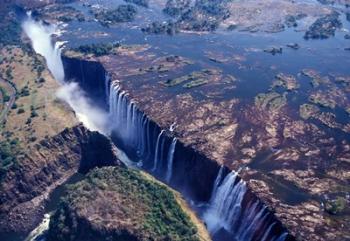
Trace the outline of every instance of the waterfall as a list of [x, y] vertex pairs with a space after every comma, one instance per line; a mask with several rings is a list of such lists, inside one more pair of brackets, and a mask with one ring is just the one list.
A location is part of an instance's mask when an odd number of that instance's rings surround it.
[[241, 210], [241, 203], [244, 195], [246, 191], [246, 187], [245, 183], [241, 180], [236, 184], [237, 173], [231, 171], [225, 178], [219, 186], [215, 187], [213, 193], [216, 195], [211, 199], [210, 207], [204, 215], [204, 219], [207, 223], [209, 231], [213, 233], [217, 231], [222, 228], [229, 231], [232, 227], [239, 215]]
[[29, 12], [27, 19], [26, 17], [22, 24], [22, 28], [31, 41], [34, 51], [44, 57], [48, 68], [55, 79], [57, 81], [62, 85], [56, 93], [57, 97], [67, 102], [74, 111], [78, 119], [89, 129], [95, 131], [99, 131], [105, 134], [109, 134], [109, 129], [106, 122], [107, 120], [107, 113], [95, 106], [86, 96], [77, 83], [64, 83], [64, 70], [61, 57], [61, 52], [59, 43], [57, 42], [53, 45], [51, 37], [56, 31], [56, 26], [52, 25], [44, 25], [42, 22], [33, 20]]
[[[124, 145], [134, 150], [143, 161], [153, 161], [151, 168], [152, 173], [159, 169], [160, 159], [162, 162], [165, 145], [165, 139], [164, 130], [157, 133], [155, 128], [151, 127], [151, 121], [145, 114], [139, 111], [134, 103], [128, 100], [128, 94], [124, 91], [122, 91], [118, 81], [105, 80], [105, 84], [109, 84], [109, 111], [110, 121], [112, 124], [114, 134], [122, 141]], [[173, 138], [171, 143], [167, 151], [165, 180], [169, 183], [171, 179], [173, 166], [174, 155], [177, 139]], [[157, 135], [157, 139], [155, 145], [153, 141]]]
[[31, 231], [24, 241], [45, 241], [46, 239], [45, 234], [48, 230], [49, 228], [49, 224], [50, 218], [52, 214], [51, 213], [48, 213], [44, 214], [44, 217], [40, 224], [33, 230]]
[[109, 103], [109, 96], [110, 86], [109, 88], [110, 84], [110, 76], [106, 71], [105, 76], [105, 89], [106, 103]]
[[[227, 174], [225, 166], [221, 166], [214, 183], [212, 192], [208, 206], [202, 215], [209, 231], [213, 236], [218, 235], [223, 232], [236, 241], [251, 241], [255, 240], [276, 241], [284, 241], [289, 234], [280, 230], [285, 230], [278, 222], [274, 222], [273, 214], [255, 197], [251, 198], [248, 194], [248, 189], [246, 183], [238, 177], [238, 173], [233, 171]], [[127, 92], [122, 89], [118, 81], [113, 81], [107, 78], [104, 84], [109, 85], [108, 92], [106, 86], [106, 95], [108, 95], [110, 120], [114, 133], [119, 140], [142, 160], [143, 167], [155, 173], [160, 173], [166, 183], [170, 183], [173, 175], [174, 157], [177, 142], [177, 138], [172, 138], [166, 135], [164, 130], [160, 130], [154, 127], [147, 115], [138, 109], [133, 101]], [[168, 131], [174, 131], [176, 123], [173, 123]]]
[[265, 232], [264, 235], [261, 240], [264, 241], [268, 241], [268, 237], [271, 231], [276, 224], [276, 222], [274, 222], [270, 224], [268, 228]]
[[258, 239], [253, 235], [258, 234], [259, 230], [263, 229], [264, 224], [268, 221], [270, 213], [265, 205], [264, 205], [257, 199], [243, 208], [243, 200], [247, 190], [246, 184], [242, 179], [238, 180], [238, 176], [236, 172], [232, 171], [223, 178], [224, 169], [223, 165], [219, 171], [216, 179], [214, 185], [211, 198], [209, 202], [209, 206], [203, 215], [203, 219], [206, 223], [209, 231], [212, 235], [216, 233], [222, 228], [232, 235], [233, 239], [239, 241], [264, 240], [273, 240], [284, 241], [288, 235], [287, 231], [271, 239], [267, 239], [273, 234], [273, 230], [276, 226], [276, 222], [271, 223], [263, 235], [262, 239]]
[[52, 25], [44, 25], [40, 22], [34, 21], [29, 13], [28, 18], [22, 23], [22, 27], [27, 36], [29, 37], [32, 43], [33, 48], [35, 52], [41, 55], [45, 58], [48, 68], [56, 80], [63, 84], [64, 78], [64, 71], [62, 62], [61, 57], [61, 52], [59, 44], [57, 43], [53, 46], [51, 38], [51, 35], [55, 33], [56, 27]]
[[[168, 146], [168, 138], [163, 131], [157, 133], [149, 118], [142, 112], [138, 110], [135, 103], [128, 100], [128, 93], [122, 90], [118, 82], [112, 82], [109, 75], [105, 74], [105, 92], [109, 105], [109, 114], [105, 113], [92, 105], [76, 83], [64, 84], [64, 74], [60, 48], [58, 43], [52, 45], [51, 36], [55, 30], [54, 26], [45, 26], [40, 22], [34, 21], [30, 16], [21, 25], [32, 43], [34, 50], [45, 58], [48, 68], [57, 81], [64, 85], [58, 92], [58, 96], [69, 103], [79, 119], [87, 127], [92, 130], [97, 130], [107, 134], [107, 129], [112, 129], [123, 142], [134, 150], [140, 158], [152, 161], [152, 171], [159, 170], [160, 163], [166, 160], [165, 180], [168, 184], [172, 179], [174, 156], [177, 141], [174, 137]], [[280, 224], [269, 219], [269, 211], [257, 200], [243, 207], [243, 200], [247, 191], [246, 183], [239, 179], [236, 172], [232, 172], [224, 176], [224, 169], [222, 166], [216, 178], [208, 208], [202, 216], [205, 221], [211, 234], [215, 234], [218, 230], [223, 229], [232, 235], [233, 239], [245, 241], [256, 239], [258, 229], [264, 231], [260, 240], [284, 241], [288, 235], [287, 231], [280, 234], [273, 233]], [[173, 133], [176, 123], [170, 126], [169, 130]], [[158, 137], [154, 146], [153, 140]]]
[[175, 149], [177, 141], [177, 139], [175, 138], [173, 138], [172, 142], [169, 149], [167, 161], [167, 168], [166, 177], [165, 179], [168, 184], [171, 180], [172, 174], [173, 162]]
[[109, 86], [109, 118], [111, 123], [111, 127], [113, 131], [123, 142], [127, 146], [136, 149], [137, 153], [140, 158], [148, 159], [152, 153], [151, 149], [150, 122], [146, 115], [140, 112], [132, 101], [128, 101], [128, 94], [124, 91], [122, 91], [118, 82], [111, 82], [109, 79], [105, 81]]
[[164, 130], [161, 130], [161, 131], [157, 138], [156, 145], [155, 153], [154, 164], [152, 170], [152, 172], [155, 172], [157, 169], [159, 158], [159, 150], [160, 140], [164, 132]]

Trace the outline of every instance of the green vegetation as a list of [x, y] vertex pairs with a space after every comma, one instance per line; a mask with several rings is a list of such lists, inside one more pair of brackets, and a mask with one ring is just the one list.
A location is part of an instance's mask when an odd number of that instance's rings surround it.
[[307, 119], [312, 118], [310, 117], [315, 117], [320, 111], [318, 107], [314, 105], [308, 104], [304, 104], [300, 106], [299, 111], [301, 117], [306, 120]]
[[17, 114], [21, 114], [25, 112], [26, 111], [22, 108], [20, 108], [17, 110]]
[[0, 48], [3, 44], [3, 46], [10, 45], [19, 45], [20, 43], [21, 27], [19, 22], [13, 19], [8, 19], [8, 17], [1, 14], [0, 15], [0, 16], [3, 22], [0, 25]]
[[99, 11], [94, 13], [96, 19], [98, 19], [102, 25], [108, 26], [111, 24], [119, 23], [124, 22], [130, 22], [134, 20], [137, 13], [137, 9], [132, 5], [128, 4], [126, 5], [119, 5], [116, 9], [112, 10], [105, 10]]
[[33, 118], [38, 116], [38, 114], [35, 109], [33, 105], [30, 106], [31, 112], [30, 118]]
[[190, 7], [190, 0], [168, 0], [164, 9], [162, 11], [170, 16], [175, 17], [181, 15], [184, 11]]
[[111, 53], [114, 49], [120, 47], [120, 43], [113, 43], [115, 44], [109, 43], [98, 43], [100, 44], [96, 44], [82, 45], [74, 50], [85, 54], [92, 54], [98, 57], [99, 56], [107, 55]]
[[343, 197], [339, 196], [336, 199], [332, 200], [327, 200], [325, 203], [325, 210], [329, 213], [334, 215], [342, 213], [346, 208], [347, 204], [347, 200]]
[[[98, 240], [134, 240], [135, 236], [139, 240], [199, 240], [197, 236], [197, 229], [181, 208], [174, 195], [167, 187], [160, 184], [139, 171], [120, 167], [108, 167], [92, 170], [83, 181], [70, 186], [66, 196], [62, 201], [58, 209], [51, 219], [49, 233], [49, 240], [65, 241], [86, 239], [83, 237], [75, 238], [78, 230], [84, 229], [86, 237], [92, 237]], [[83, 218], [89, 218], [95, 227], [99, 227], [102, 233], [99, 237], [98, 230], [89, 230], [89, 224], [83, 221], [80, 223]], [[85, 212], [87, 206], [91, 207], [91, 211]], [[112, 220], [108, 217], [108, 213], [113, 216]], [[114, 204], [106, 207], [104, 203]]]
[[17, 109], [17, 107], [18, 107], [16, 103], [13, 103], [12, 107], [10, 108], [13, 109]]
[[175, 23], [171, 21], [161, 22], [155, 21], [157, 22], [153, 22], [146, 27], [141, 29], [144, 33], [153, 34], [164, 34], [166, 33], [170, 35], [174, 35], [174, 34], [179, 32], [178, 25]]
[[73, 18], [69, 16], [59, 16], [58, 19], [59, 21], [66, 22], [66, 23], [69, 22], [73, 21]]
[[190, 82], [183, 85], [184, 88], [193, 88], [199, 86], [204, 85], [208, 83], [208, 80], [199, 78], [200, 79], [198, 79], [191, 81]]
[[174, 79], [169, 79], [162, 83], [168, 87], [172, 87], [184, 83], [182, 82], [190, 81], [182, 86], [185, 88], [191, 88], [203, 85], [208, 83], [209, 81], [210, 76], [214, 75], [216, 73], [212, 70], [208, 69], [206, 69], [199, 71], [195, 71], [187, 75], [182, 76]]
[[227, 9], [225, 5], [227, 1], [225, 0], [199, 0], [195, 2], [194, 6], [187, 10], [183, 12], [179, 19], [178, 23], [182, 26], [182, 28], [186, 30], [201, 31], [213, 31], [217, 29], [222, 21], [230, 17], [230, 13], [228, 9]]
[[271, 111], [277, 111], [281, 108], [286, 105], [287, 102], [286, 93], [285, 93], [282, 95], [276, 92], [269, 92], [267, 93], [262, 93], [258, 94], [255, 98], [255, 105], [258, 107]]
[[29, 88], [27, 84], [26, 86], [24, 86], [21, 90], [19, 94], [19, 96], [24, 97], [25, 96], [29, 96], [30, 94]]
[[1, 86], [0, 87], [0, 92], [2, 93], [3, 99], [4, 102], [8, 102], [10, 99], [10, 97], [7, 92], [6, 89]]
[[15, 167], [18, 163], [17, 160], [17, 156], [20, 152], [19, 141], [18, 139], [10, 139], [10, 137], [9, 137], [5, 140], [0, 142], [0, 182], [5, 177], [7, 172], [11, 167]]

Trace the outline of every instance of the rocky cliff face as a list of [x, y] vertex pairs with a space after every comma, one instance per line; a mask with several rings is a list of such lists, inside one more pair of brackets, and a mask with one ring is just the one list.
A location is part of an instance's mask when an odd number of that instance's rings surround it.
[[51, 191], [64, 182], [75, 173], [79, 170], [85, 172], [94, 166], [111, 165], [120, 165], [121, 163], [115, 156], [114, 151], [114, 147], [108, 138], [96, 132], [91, 132], [81, 125], [72, 128], [68, 128], [55, 136], [43, 140], [33, 148], [31, 148], [19, 159], [19, 167], [11, 169], [1, 184], [0, 209], [0, 232], [10, 231], [23, 232], [25, 233], [35, 227], [41, 219], [44, 211], [45, 202], [48, 198]]
[[[176, 145], [176, 149], [173, 153], [173, 161], [171, 166], [173, 175], [169, 179], [165, 178], [169, 170], [169, 159], [170, 147], [173, 140], [173, 133], [161, 122], [154, 121], [150, 118], [157, 116], [142, 112], [142, 103], [140, 109], [133, 110], [133, 105], [128, 105], [133, 101], [132, 96], [124, 95], [124, 89], [120, 90], [115, 90], [118, 96], [112, 97], [112, 88], [109, 94], [108, 90], [99, 97], [102, 101], [107, 100], [106, 95], [109, 95], [110, 105], [117, 105], [117, 113], [113, 121], [118, 123], [120, 128], [125, 128], [126, 132], [119, 133], [116, 131], [112, 138], [129, 156], [137, 156], [142, 155], [142, 167], [165, 182], [178, 190], [196, 202], [208, 202], [211, 198], [215, 181], [220, 168], [220, 163], [214, 158], [201, 150], [200, 145], [191, 145], [183, 141], [177, 130], [174, 131], [179, 139]], [[268, 237], [272, 236], [281, 235], [285, 230], [284, 225], [274, 216], [273, 212], [267, 211], [269, 218], [266, 218], [263, 226], [254, 231], [256, 236], [266, 236], [262, 234], [268, 230], [269, 225], [275, 229]], [[261, 211], [253, 208], [255, 203], [261, 203], [260, 199], [249, 189], [245, 193], [241, 204], [242, 210], [252, 210], [250, 215], [244, 212], [242, 216], [258, 215]], [[92, 69], [98, 63], [96, 59], [87, 61], [72, 57], [64, 57], [66, 71], [71, 72], [75, 71], [75, 67], [79, 61], [90, 64]], [[142, 123], [134, 134], [128, 123]], [[128, 141], [136, 136], [139, 138], [139, 144], [137, 148], [133, 145], [133, 141]], [[96, 83], [98, 87], [101, 83], [93, 82], [88, 82], [91, 90]], [[86, 84], [85, 81], [76, 76], [75, 81]], [[159, 159], [158, 166], [154, 169], [155, 159]], [[289, 234], [286, 240], [294, 240], [294, 238]], [[95, 79], [103, 79], [105, 72], [103, 76], [95, 76]], [[160, 126], [162, 126], [165, 132], [161, 134], [161, 130]], [[230, 170], [225, 168], [225, 176]], [[68, 64], [73, 62], [76, 62], [72, 67]], [[108, 83], [105, 78], [102, 82], [104, 84]], [[138, 100], [133, 104], [138, 106]], [[114, 99], [118, 103], [111, 103]], [[79, 77], [79, 72], [74, 74]], [[160, 150], [156, 151], [157, 145]], [[158, 157], [156, 158], [155, 152], [157, 152]], [[134, 136], [130, 137], [131, 132]], [[114, 72], [111, 72], [112, 78]], [[162, 135], [162, 139], [158, 138]]]
[[79, 84], [81, 88], [91, 96], [91, 97], [99, 106], [104, 107], [102, 100], [104, 100], [103, 97], [105, 94], [105, 76], [106, 72], [101, 63], [95, 61], [89, 60], [84, 60], [73, 58], [68, 58], [63, 55], [62, 59], [65, 71], [65, 77], [67, 81], [79, 80]]

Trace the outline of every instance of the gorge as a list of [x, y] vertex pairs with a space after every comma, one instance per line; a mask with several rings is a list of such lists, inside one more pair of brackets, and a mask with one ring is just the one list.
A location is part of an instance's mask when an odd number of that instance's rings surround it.
[[244, 0], [240, 1], [206, 0], [146, 0], [138, 1], [116, 0], [50, 0], [44, 1], [10, 0], [0, 6], [0, 165], [0, 239], [15, 241], [73, 241], [150, 240], [279, 241], [288, 240], [341, 241], [350, 239], [350, 161], [350, 79], [348, 51], [349, 6], [343, 1]]
[[[101, 97], [102, 100], [108, 100], [109, 112], [109, 117], [108, 121], [112, 127], [111, 134], [116, 144], [132, 157], [137, 157], [139, 161], [138, 165], [158, 177], [166, 183], [173, 186], [179, 190], [183, 190], [193, 202], [208, 203], [206, 208], [201, 214], [206, 222], [214, 240], [274, 240], [279, 241], [291, 239], [286, 230], [267, 208], [248, 190], [244, 182], [233, 172], [229, 172], [227, 168], [221, 167], [212, 160], [208, 160], [177, 142], [176, 137], [172, 137], [171, 131], [162, 130], [148, 116], [138, 109], [137, 105], [130, 100], [126, 91], [122, 90], [118, 83], [112, 80], [105, 71], [101, 71], [102, 76], [89, 75], [82, 68], [81, 72], [74, 73], [67, 71], [76, 76], [70, 75], [67, 80], [73, 79], [84, 86], [93, 89], [104, 84], [105, 96]], [[202, 169], [208, 166], [212, 166], [213, 172], [205, 180], [204, 184], [200, 173], [206, 173]], [[102, 83], [92, 83], [86, 81], [86, 74], [95, 79], [101, 79]], [[51, 51], [52, 55], [43, 55], [47, 58], [61, 58], [56, 55], [56, 51]], [[74, 111], [79, 112], [80, 105], [76, 105], [68, 101]], [[34, 44], [38, 39], [28, 34]], [[37, 28], [44, 27], [38, 21]], [[60, 63], [60, 61], [47, 60], [53, 62]], [[60, 65], [55, 65], [55, 68], [60, 68]], [[96, 69], [92, 65], [89, 69]], [[204, 159], [209, 164], [204, 164]], [[56, 71], [51, 69], [49, 64], [50, 71]], [[207, 188], [212, 185], [212, 189]], [[78, 79], [80, 74], [82, 78]]]

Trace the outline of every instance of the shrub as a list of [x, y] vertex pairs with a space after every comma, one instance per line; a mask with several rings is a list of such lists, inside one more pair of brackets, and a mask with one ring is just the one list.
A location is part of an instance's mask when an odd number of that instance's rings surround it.
[[21, 114], [25, 112], [26, 111], [22, 108], [20, 108], [17, 110], [17, 114]]
[[17, 108], [17, 104], [15, 103], [14, 103], [11, 108], [12, 109], [16, 109]]

